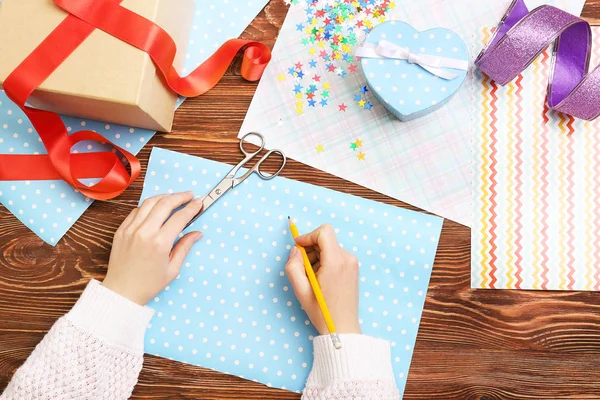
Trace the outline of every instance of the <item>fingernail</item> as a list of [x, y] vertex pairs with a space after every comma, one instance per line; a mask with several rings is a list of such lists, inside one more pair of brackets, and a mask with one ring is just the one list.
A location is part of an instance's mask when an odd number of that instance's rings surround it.
[[198, 196], [193, 199], [193, 202], [196, 204], [202, 204], [203, 202], [203, 201], [202, 197]]
[[299, 250], [297, 247], [298, 246], [293, 246], [291, 250], [291, 254], [290, 252], [291, 257], [295, 257], [298, 254]]
[[196, 241], [198, 241], [202, 239], [204, 235], [203, 233], [198, 231], [199, 232], [196, 232], [195, 242]]

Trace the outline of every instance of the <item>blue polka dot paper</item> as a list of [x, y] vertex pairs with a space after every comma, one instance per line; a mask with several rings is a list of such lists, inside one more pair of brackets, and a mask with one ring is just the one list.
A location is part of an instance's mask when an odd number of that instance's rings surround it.
[[240, 1], [236, 0], [196, 0], [196, 9], [189, 41], [183, 73], [189, 73], [197, 67], [209, 57], [227, 40], [239, 37], [245, 29], [265, 6], [269, 0]]
[[[441, 79], [417, 65], [404, 60], [362, 58], [361, 63], [367, 82], [372, 91], [384, 106], [402, 121], [407, 121], [421, 117], [430, 113], [445, 105], [459, 89], [467, 76], [467, 71], [452, 69], [446, 69], [459, 76], [452, 80]], [[378, 25], [372, 30], [365, 42], [376, 45], [382, 40], [390, 42], [401, 47], [407, 48], [414, 53], [468, 61], [469, 56], [466, 44], [457, 34], [447, 29], [437, 28], [422, 32], [417, 31], [407, 23], [399, 21], [390, 21]]]
[[[325, 223], [333, 225], [341, 245], [360, 260], [360, 322], [364, 333], [391, 340], [395, 376], [400, 391], [404, 389], [442, 225], [442, 219], [283, 178], [264, 181], [254, 175], [218, 201], [188, 229], [204, 231], [205, 237], [191, 251], [177, 278], [148, 305], [157, 311], [147, 330], [145, 348], [147, 353], [236, 375], [275, 387], [296, 391], [302, 390], [312, 365], [312, 340], [316, 333], [296, 299], [283, 269], [293, 242], [288, 231], [287, 215], [295, 219], [301, 232], [307, 232]], [[228, 173], [232, 166], [157, 148], [153, 148], [141, 200], [158, 194], [191, 190], [203, 196]]]
[[[50, 245], [55, 245], [92, 203], [90, 199], [77, 192], [63, 181], [0, 181], [0, 202], [23, 223]], [[196, 11], [186, 54], [184, 73], [192, 71], [212, 54], [214, 50], [230, 38], [238, 37], [268, 1], [234, 2], [230, 0], [196, 0]], [[0, 153], [9, 154], [24, 154], [47, 153], [25, 115], [7, 97], [4, 92], [0, 90]], [[116, 144], [135, 154], [137, 154], [156, 132], [146, 130], [69, 117], [63, 117], [69, 131], [75, 132], [82, 129], [94, 130]], [[73, 148], [75, 152], [98, 151], [110, 148], [96, 143], [84, 143]]]

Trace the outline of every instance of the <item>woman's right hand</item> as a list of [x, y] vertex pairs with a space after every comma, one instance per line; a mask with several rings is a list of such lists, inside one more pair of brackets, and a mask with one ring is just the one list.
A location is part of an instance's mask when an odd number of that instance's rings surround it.
[[[305, 247], [314, 269], [330, 312], [338, 333], [361, 333], [358, 317], [359, 291], [358, 261], [355, 256], [340, 247], [335, 235], [334, 229], [329, 225], [323, 225], [311, 233], [298, 237], [295, 242], [301, 246]], [[311, 321], [321, 336], [329, 333], [323, 317], [305, 271], [302, 254], [295, 245], [291, 250], [289, 259], [286, 266], [286, 271], [292, 285], [294, 292]]]
[[[201, 197], [195, 199], [192, 191], [174, 194], [162, 195], [146, 199], [139, 208], [135, 208], [124, 221], [116, 232], [110, 257], [107, 275], [103, 282], [103, 286], [143, 306], [154, 297], [178, 275], [182, 264], [194, 244], [202, 238], [202, 232], [189, 232], [174, 245], [178, 236], [189, 222], [202, 210], [203, 204]], [[177, 212], [173, 212], [183, 204], [188, 204]]]

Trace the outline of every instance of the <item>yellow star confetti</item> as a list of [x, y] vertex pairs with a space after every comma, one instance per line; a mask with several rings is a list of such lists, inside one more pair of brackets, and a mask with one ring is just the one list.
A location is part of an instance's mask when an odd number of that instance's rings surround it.
[[366, 157], [365, 153], [364, 153], [361, 152], [357, 154], [358, 161], [359, 160], [365, 160], [365, 155]]
[[365, 104], [366, 104], [364, 100], [362, 98], [358, 103], [359, 106], [364, 108]]
[[309, 54], [314, 55], [316, 53], [316, 49], [314, 48], [310, 48], [309, 50]]
[[354, 143], [355, 144], [357, 148], [359, 148], [363, 146], [363, 141], [357, 139]]
[[279, 81], [284, 81], [285, 79], [285, 75], [283, 74], [279, 74], [278, 77]]
[[324, 151], [324, 146], [321, 144], [319, 144], [318, 146], [317, 144], [316, 151], [319, 153]]
[[332, 86], [328, 83], [324, 83], [323, 86], [324, 89], [328, 89]]

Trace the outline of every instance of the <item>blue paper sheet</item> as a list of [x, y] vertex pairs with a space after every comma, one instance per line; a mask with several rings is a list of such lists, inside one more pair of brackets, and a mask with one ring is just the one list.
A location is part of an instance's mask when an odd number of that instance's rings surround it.
[[[188, 229], [204, 231], [205, 237], [191, 251], [177, 279], [148, 305], [157, 311], [146, 333], [145, 349], [148, 353], [229, 373], [279, 388], [298, 391], [303, 388], [312, 364], [312, 338], [317, 334], [296, 299], [283, 268], [293, 242], [288, 231], [287, 215], [296, 218], [300, 232], [307, 232], [325, 223], [334, 225], [340, 243], [345, 249], [356, 255], [360, 262], [360, 321], [364, 333], [391, 340], [394, 371], [398, 387], [404, 389], [442, 225], [442, 219], [279, 177], [268, 182], [253, 176], [217, 202]], [[232, 166], [157, 148], [153, 148], [141, 200], [162, 193], [192, 190], [198, 195], [204, 195], [227, 174]]]
[[[0, 202], [22, 222], [46, 242], [54, 246], [93, 202], [89, 199], [77, 192], [63, 181], [0, 181]], [[269, 0], [260, 0], [249, 2], [241, 2], [233, 6], [226, 1], [214, 1], [209, 4], [204, 0], [196, 0], [196, 11], [188, 45], [183, 73], [189, 73], [208, 58], [215, 50], [228, 39], [238, 37]], [[0, 90], [0, 154], [22, 154], [47, 153], [25, 115], [7, 97], [4, 92]], [[77, 118], [62, 117], [73, 133], [82, 129], [95, 130], [111, 141], [133, 153], [137, 154], [156, 132]], [[104, 148], [111, 148], [95, 143], [86, 143], [76, 146], [74, 150], [79, 152], [100, 151]]]

